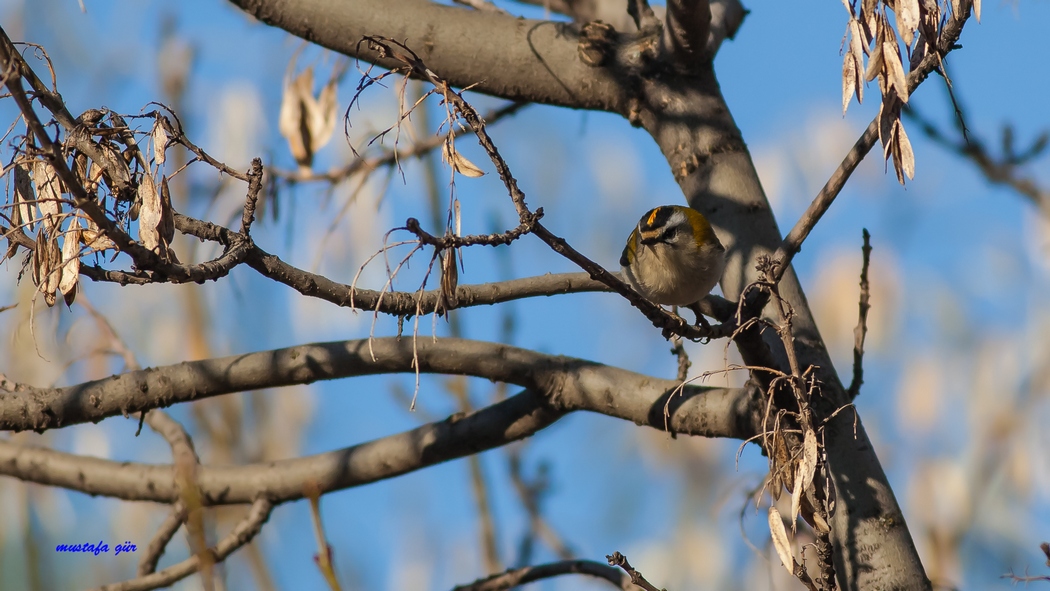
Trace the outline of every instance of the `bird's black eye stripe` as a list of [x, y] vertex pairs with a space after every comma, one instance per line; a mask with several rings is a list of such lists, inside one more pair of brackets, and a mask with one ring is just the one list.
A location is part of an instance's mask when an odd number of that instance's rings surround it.
[[670, 242], [674, 240], [682, 229], [678, 225], [667, 228], [660, 236], [658, 241], [665, 242]]

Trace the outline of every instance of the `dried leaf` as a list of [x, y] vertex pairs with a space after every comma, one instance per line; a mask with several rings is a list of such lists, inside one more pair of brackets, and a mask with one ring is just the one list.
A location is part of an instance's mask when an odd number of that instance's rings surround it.
[[166, 157], [166, 150], [168, 146], [168, 134], [158, 117], [154, 124], [152, 132], [152, 137], [154, 157], [154, 161], [158, 167], [164, 164]]
[[852, 53], [846, 53], [843, 63], [842, 82], [842, 108], [844, 116], [847, 111], [849, 103], [855, 92], [857, 78], [856, 63]]
[[87, 189], [89, 195], [96, 195], [100, 181], [103, 177], [105, 170], [97, 163], [92, 160], [89, 164], [89, 171], [88, 177], [89, 186], [85, 188]]
[[309, 128], [307, 121], [306, 102], [312, 99], [309, 94], [313, 84], [313, 73], [312, 68], [306, 68], [295, 80], [285, 79], [279, 116], [278, 127], [281, 134], [288, 142], [290, 151], [302, 170], [309, 171], [314, 155], [310, 149]]
[[849, 52], [855, 56], [858, 74], [863, 70], [864, 56], [866, 52], [860, 22], [856, 19], [852, 19], [849, 24], [850, 39]]
[[981, 17], [981, 0], [973, 0], [973, 8], [974, 14], [979, 24], [980, 23]]
[[45, 302], [49, 308], [57, 302], [56, 294], [62, 278], [61, 251], [56, 237], [45, 237], [41, 242], [40, 237], [46, 232], [38, 232], [37, 250], [42, 251], [41, 264], [39, 271], [41, 285], [40, 289], [43, 293]]
[[817, 455], [817, 443], [815, 433], [812, 428], [807, 428], [804, 433], [802, 458], [796, 467], [795, 485], [792, 495], [791, 516], [793, 533], [795, 530], [795, 526], [801, 505], [802, 496], [807, 488], [811, 485], [816, 471]]
[[882, 43], [877, 43], [868, 60], [868, 64], [864, 78], [867, 83], [873, 80], [880, 74], [881, 74], [885, 67], [883, 63], [883, 47]]
[[919, 0], [896, 0], [894, 8], [896, 16], [897, 29], [906, 47], [911, 47], [914, 36], [914, 32], [918, 28], [920, 20]]
[[309, 123], [311, 152], [316, 153], [330, 140], [336, 127], [337, 117], [337, 80], [333, 78], [325, 85], [316, 101], [308, 94], [310, 100], [306, 103]]
[[[116, 244], [107, 236], [103, 234], [93, 220], [85, 216], [83, 217], [83, 229], [81, 230], [80, 239], [83, 244], [92, 251], [99, 252], [116, 248]], [[79, 213], [77, 217], [81, 217]]]
[[885, 41], [883, 44], [883, 60], [886, 65], [886, 71], [887, 81], [891, 87], [895, 90], [897, 95], [903, 103], [907, 103], [908, 99], [908, 90], [907, 81], [902, 64], [898, 46], [894, 41]]
[[878, 0], [863, 0], [862, 4], [861, 17], [866, 29], [866, 40], [870, 43], [876, 36], [877, 29], [879, 24], [879, 19], [880, 13], [878, 7]]
[[160, 200], [161, 206], [161, 220], [158, 229], [160, 238], [165, 245], [170, 245], [174, 237], [174, 213], [171, 202], [168, 179], [167, 175], [162, 175], [161, 180]]
[[453, 170], [467, 177], [474, 178], [483, 176], [486, 173], [455, 150], [454, 143], [450, 134], [444, 144], [442, 153], [444, 161], [452, 166]]
[[25, 165], [20, 164], [16, 166], [14, 170], [15, 180], [15, 197], [17, 205], [14, 211], [15, 219], [15, 226], [22, 224], [32, 230], [35, 225], [35, 216], [36, 206], [32, 203], [35, 199], [30, 174]]
[[337, 80], [334, 76], [323, 88], [316, 99], [312, 93], [314, 77], [312, 67], [308, 67], [296, 77], [290, 80], [286, 78], [283, 93], [278, 125], [280, 133], [288, 140], [290, 150], [302, 170], [309, 170], [315, 153], [323, 147], [332, 138], [337, 122]]
[[74, 215], [64, 235], [61, 253], [62, 267], [61, 278], [57, 289], [63, 294], [66, 305], [70, 307], [75, 299], [79, 276], [80, 237], [81, 233], [79, 218]]
[[915, 159], [913, 150], [909, 139], [906, 134], [903, 124], [899, 119], [897, 124], [899, 135], [898, 139], [901, 162], [901, 166], [908, 179], [913, 180], [915, 169]]
[[455, 308], [458, 304], [457, 290], [458, 284], [458, 267], [456, 263], [456, 256], [455, 249], [447, 249], [441, 253], [441, 265], [442, 269], [441, 282], [441, 289], [442, 309], [447, 310]]
[[61, 184], [56, 171], [49, 163], [38, 160], [34, 162], [33, 175], [33, 181], [37, 190], [38, 207], [41, 213], [41, 217], [49, 237], [57, 237], [57, 227], [61, 220], [61, 206], [60, 202], [62, 191]]
[[794, 574], [794, 561], [789, 539], [780, 514], [776, 507], [771, 506], [769, 510], [768, 520], [773, 544], [782, 563], [790, 574]]
[[144, 174], [139, 185], [138, 194], [139, 214], [138, 225], [139, 223], [138, 236], [144, 247], [160, 254], [161, 243], [158, 229], [162, 219], [162, 209], [161, 200], [154, 180], [150, 174]]

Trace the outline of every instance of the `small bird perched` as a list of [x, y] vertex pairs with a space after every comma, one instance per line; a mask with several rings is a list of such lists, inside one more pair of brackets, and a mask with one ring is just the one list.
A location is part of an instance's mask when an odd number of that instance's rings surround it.
[[690, 307], [697, 315], [697, 324], [706, 324], [695, 304], [710, 292], [720, 279], [725, 267], [725, 249], [716, 236], [708, 220], [700, 213], [692, 208], [674, 205], [656, 207], [643, 215], [628, 239], [620, 259], [621, 270], [624, 278], [637, 292], [656, 304]]

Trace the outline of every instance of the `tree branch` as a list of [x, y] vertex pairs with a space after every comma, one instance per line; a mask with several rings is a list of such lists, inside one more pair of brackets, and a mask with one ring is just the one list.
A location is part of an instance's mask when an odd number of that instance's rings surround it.
[[[263, 22], [330, 49], [390, 69], [401, 65], [396, 59], [378, 57], [378, 53], [359, 41], [366, 36], [380, 36], [408, 42], [428, 65], [457, 88], [474, 85], [473, 90], [514, 100], [620, 112], [624, 99], [619, 80], [606, 69], [588, 67], [579, 60], [577, 52], [577, 34], [571, 24], [523, 19], [488, 11], [475, 11], [453, 6], [440, 5], [426, 0], [230, 0], [233, 4]], [[478, 51], [487, 46], [492, 51]]]
[[[554, 357], [491, 343], [439, 340], [443, 347], [430, 347], [420, 342], [420, 371], [431, 371], [436, 360], [450, 373], [468, 372], [466, 365], [476, 363], [471, 373], [485, 377], [535, 383], [535, 387], [469, 414], [459, 414], [415, 429], [346, 448], [311, 456], [252, 465], [223, 467], [199, 466], [196, 478], [206, 505], [247, 503], [262, 494], [276, 503], [302, 499], [310, 490], [317, 494], [368, 484], [497, 447], [532, 435], [573, 411], [595, 412], [676, 433], [745, 439], [757, 432], [758, 411], [751, 407], [753, 398], [747, 389], [687, 387], [680, 390], [678, 381], [660, 380], [611, 367], [563, 357]], [[0, 440], [0, 473], [27, 481], [123, 499], [173, 503], [180, 497], [173, 466], [119, 462], [81, 456]], [[376, 339], [378, 365], [411, 372], [412, 346], [408, 339]], [[331, 364], [316, 351], [312, 354], [302, 348], [294, 355], [299, 358], [297, 373], [305, 383], [313, 380], [312, 368]], [[226, 370], [233, 374], [248, 374], [258, 363], [244, 356], [227, 359]], [[266, 352], [257, 356], [269, 358], [279, 365], [293, 353]], [[397, 359], [383, 357], [392, 346], [398, 350]], [[365, 341], [355, 341], [360, 353], [367, 356]], [[168, 371], [205, 362], [156, 369]]]
[[454, 587], [452, 591], [501, 591], [521, 586], [532, 582], [569, 574], [583, 574], [605, 580], [624, 591], [632, 589], [631, 579], [622, 571], [609, 565], [587, 560], [564, 560], [556, 562], [513, 569], [481, 579], [469, 584]]

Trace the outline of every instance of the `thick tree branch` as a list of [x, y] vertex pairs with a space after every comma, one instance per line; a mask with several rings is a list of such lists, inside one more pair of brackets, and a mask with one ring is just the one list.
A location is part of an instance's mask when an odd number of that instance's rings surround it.
[[[651, 378], [619, 369], [568, 358], [548, 356], [506, 346], [468, 341], [441, 340], [438, 348], [419, 343], [419, 363], [422, 371], [432, 370], [435, 361], [450, 373], [467, 372], [464, 366], [473, 364], [472, 373], [485, 377], [536, 384], [518, 395], [466, 415], [460, 414], [412, 430], [343, 449], [306, 457], [253, 465], [224, 467], [200, 466], [196, 472], [204, 503], [211, 505], [247, 503], [261, 494], [278, 503], [302, 498], [311, 490], [318, 494], [367, 484], [503, 445], [532, 435], [572, 411], [590, 411], [677, 433], [745, 439], [755, 434], [759, 411], [751, 407], [752, 396], [747, 389], [685, 387], [677, 391], [678, 382]], [[117, 462], [0, 441], [0, 473], [23, 480], [117, 498], [172, 503], [179, 498], [173, 466]], [[376, 339], [377, 365], [388, 367], [387, 371], [412, 371], [411, 339]], [[330, 366], [331, 347], [315, 346], [318, 351], [298, 351], [297, 374], [305, 381], [312, 381], [313, 369]], [[225, 370], [242, 378], [255, 361], [228, 357]], [[367, 357], [367, 343], [356, 340], [357, 353]], [[190, 364], [183, 364], [153, 371], [177, 370]], [[284, 366], [271, 352], [256, 355], [270, 358]], [[293, 354], [286, 350], [279, 358], [289, 358]]]
[[677, 66], [684, 71], [691, 71], [702, 62], [711, 28], [711, 8], [708, 0], [668, 0], [664, 31], [664, 39], [666, 46], [672, 53], [672, 59]]
[[[628, 371], [578, 359], [547, 355], [506, 345], [458, 339], [418, 339], [394, 337], [314, 344], [145, 369], [63, 388], [28, 389], [15, 392], [0, 390], [0, 430], [43, 430], [77, 424], [230, 393], [355, 376], [413, 372], [470, 375], [538, 390], [557, 398], [550, 404], [565, 411], [590, 410], [645, 424], [664, 426], [663, 409], [650, 408], [662, 395], [672, 411], [706, 389], [688, 390], [685, 396], [670, 397], [678, 382], [658, 380]], [[669, 424], [671, 430], [715, 436], [746, 437], [745, 426], [732, 423], [738, 410], [720, 407], [714, 416], [698, 417], [710, 425], [710, 431], [693, 423]], [[606, 400], [596, 400], [591, 396], [612, 396]]]
[[380, 36], [400, 40], [410, 45], [431, 68], [456, 87], [475, 85], [473, 90], [514, 100], [619, 112], [623, 110], [624, 98], [620, 82], [608, 70], [588, 67], [579, 60], [577, 52], [577, 34], [570, 24], [516, 18], [493, 12], [468, 10], [460, 7], [440, 5], [426, 0], [230, 0], [237, 6], [263, 22], [348, 56], [354, 56], [386, 68], [395, 68], [403, 64], [394, 59], [381, 57], [366, 44], [358, 43], [366, 36]]

